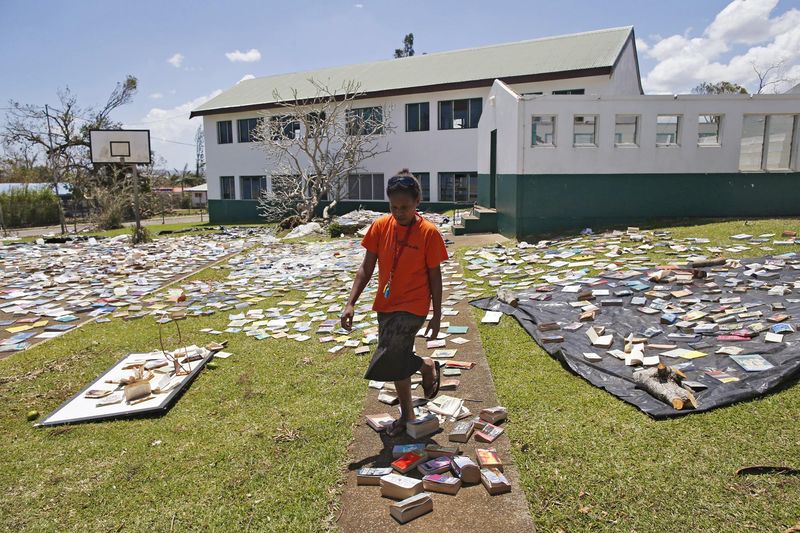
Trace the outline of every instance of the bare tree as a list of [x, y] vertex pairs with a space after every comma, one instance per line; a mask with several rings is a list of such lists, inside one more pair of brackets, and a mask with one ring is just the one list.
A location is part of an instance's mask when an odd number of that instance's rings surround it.
[[[11, 100], [6, 115], [5, 126], [0, 136], [4, 145], [35, 157], [39, 154], [44, 155], [50, 167], [54, 189], [58, 182], [69, 182], [73, 187], [93, 184], [95, 171], [89, 162], [89, 129], [117, 129], [122, 125], [112, 121], [110, 115], [117, 108], [130, 102], [137, 89], [137, 78], [128, 75], [123, 82], [118, 83], [103, 106], [98, 108], [90, 107], [84, 108], [79, 106], [75, 94], [68, 88], [57, 91], [58, 103], [56, 107], [25, 104]], [[59, 202], [63, 233], [64, 229], [63, 210]]]
[[784, 84], [790, 86], [797, 82], [797, 80], [786, 76], [785, 67], [785, 60], [780, 61], [769, 65], [765, 67], [757, 65], [754, 61], [751, 65], [758, 79], [758, 88], [755, 94], [763, 94], [770, 86], [775, 93], [779, 92], [779, 87]]
[[296, 87], [289, 97], [284, 99], [277, 91], [272, 94], [280, 108], [277, 112], [260, 118], [253, 134], [254, 139], [267, 156], [272, 186], [272, 191], [261, 190], [258, 214], [272, 221], [291, 215], [298, 215], [302, 222], [308, 222], [322, 199], [340, 200], [345, 190], [348, 176], [361, 169], [364, 162], [390, 150], [387, 135], [393, 133], [394, 127], [388, 119], [390, 111], [386, 106], [356, 108], [354, 101], [364, 95], [357, 81], [346, 81], [338, 88], [332, 88], [317, 80], [309, 79], [314, 95], [309, 97], [302, 96]]

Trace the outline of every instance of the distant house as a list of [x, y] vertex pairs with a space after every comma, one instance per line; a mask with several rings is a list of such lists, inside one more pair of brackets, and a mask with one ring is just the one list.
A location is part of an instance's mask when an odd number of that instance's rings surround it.
[[191, 194], [191, 206], [194, 208], [201, 208], [206, 207], [208, 198], [207, 197], [208, 186], [206, 182], [203, 184], [199, 185], [185, 189], [186, 192]]

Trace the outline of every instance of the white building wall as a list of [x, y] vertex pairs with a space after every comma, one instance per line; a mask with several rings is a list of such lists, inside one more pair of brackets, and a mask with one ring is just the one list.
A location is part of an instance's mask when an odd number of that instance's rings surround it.
[[[364, 163], [364, 172], [383, 173], [385, 181], [404, 167], [414, 172], [430, 172], [431, 201], [439, 201], [438, 172], [477, 172], [478, 128], [438, 130], [438, 101], [483, 97], [483, 113], [487, 111], [487, 99], [490, 88], [471, 89], [414, 94], [391, 97], [358, 100], [353, 107], [383, 106], [388, 118], [395, 126], [395, 132], [386, 137], [392, 147], [390, 151]], [[205, 138], [209, 199], [221, 199], [220, 176], [234, 176], [236, 199], [242, 198], [240, 176], [270, 175], [268, 162], [256, 143], [238, 143], [236, 120], [261, 116], [270, 113], [254, 111], [203, 116], [203, 123]], [[610, 85], [609, 75], [511, 85], [514, 90], [521, 93], [538, 92], [549, 94], [554, 90], [583, 89], [590, 94], [608, 94]], [[405, 132], [405, 104], [428, 102], [430, 110], [430, 131]], [[234, 142], [229, 144], [217, 144], [217, 121], [232, 120]]]
[[[486, 108], [484, 113], [494, 113], [495, 117], [480, 125], [478, 134], [488, 139], [491, 129], [497, 128], [499, 132], [518, 132], [517, 139], [504, 138], [521, 155], [522, 163], [508, 155], [501, 158], [498, 146], [498, 173], [555, 174], [662, 173], [722, 173], [739, 172], [742, 125], [745, 114], [800, 114], [800, 95], [681, 95], [677, 97], [654, 95], [622, 96], [532, 96], [519, 98], [519, 105], [499, 96], [508, 89], [497, 81], [491, 93], [497, 96], [495, 106]], [[573, 146], [573, 120], [576, 115], [597, 115], [597, 146]], [[616, 115], [629, 114], [639, 116], [638, 146], [617, 146], [614, 141]], [[532, 146], [532, 119], [534, 115], [556, 115], [555, 146]], [[657, 115], [679, 115], [681, 119], [678, 146], [656, 146]], [[698, 115], [722, 114], [720, 144], [709, 146], [698, 145]], [[798, 170], [798, 149], [800, 120], [800, 116], [795, 122], [793, 158], [790, 169]], [[479, 172], [488, 173], [488, 144], [479, 151]], [[517, 109], [520, 116], [512, 118], [502, 108]]]

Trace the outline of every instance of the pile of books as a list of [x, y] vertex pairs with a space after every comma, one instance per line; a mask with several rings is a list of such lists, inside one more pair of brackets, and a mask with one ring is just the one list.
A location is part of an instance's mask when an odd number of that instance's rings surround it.
[[[446, 446], [433, 443], [413, 443], [393, 446], [393, 460], [389, 466], [377, 467], [362, 467], [356, 474], [357, 484], [379, 486], [383, 497], [400, 500], [390, 505], [390, 515], [402, 524], [433, 510], [433, 501], [430, 493], [457, 495], [463, 486], [477, 485], [481, 484], [490, 495], [502, 494], [511, 491], [511, 484], [504, 474], [504, 463], [494, 447], [479, 447], [475, 449], [475, 458], [465, 455], [458, 446]], [[456, 430], [461, 437], [466, 433], [466, 438], [457, 442], [467, 442], [473, 433], [477, 442], [492, 442], [503, 432], [503, 428], [498, 425], [507, 419], [507, 411], [502, 405], [481, 410], [479, 416], [473, 419], [456, 422], [449, 436], [453, 436]], [[387, 421], [382, 414], [368, 417], [368, 423], [375, 429], [382, 428]]]

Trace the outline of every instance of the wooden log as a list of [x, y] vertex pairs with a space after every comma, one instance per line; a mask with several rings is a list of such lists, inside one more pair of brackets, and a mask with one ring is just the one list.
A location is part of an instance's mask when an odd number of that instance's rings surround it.
[[695, 409], [698, 405], [695, 398], [691, 393], [680, 386], [680, 380], [683, 373], [661, 363], [658, 366], [633, 372], [633, 380], [644, 390], [656, 398], [673, 406], [674, 409], [681, 410], [689, 404]]

